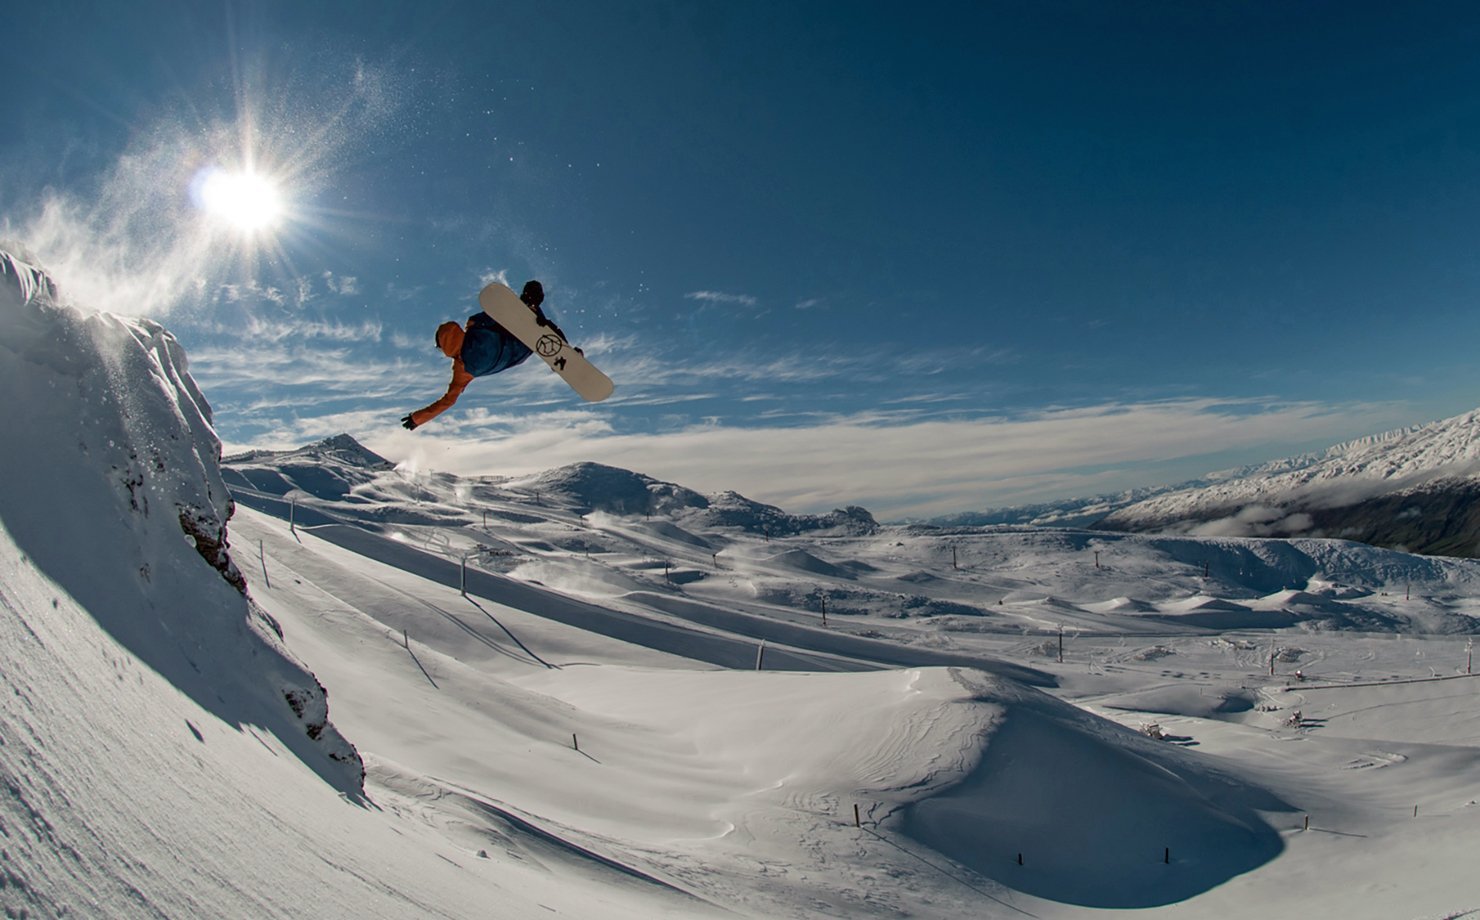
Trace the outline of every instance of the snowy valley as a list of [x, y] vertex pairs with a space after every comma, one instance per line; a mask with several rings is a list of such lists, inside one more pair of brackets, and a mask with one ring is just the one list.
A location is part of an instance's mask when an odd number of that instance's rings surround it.
[[1333, 539], [1123, 533], [1072, 527], [882, 525], [861, 507], [801, 516], [731, 493], [712, 495], [589, 462], [522, 478], [464, 478], [391, 464], [346, 434], [299, 450], [220, 457], [206, 395], [191, 380], [183, 350], [162, 326], [62, 306], [44, 273], [17, 255], [0, 259], [0, 372], [16, 409], [0, 457], [0, 905], [9, 917], [1088, 917], [1119, 909], [1177, 918], [1319, 916], [1443, 918], [1480, 912], [1480, 888], [1467, 864], [1480, 835], [1480, 693], [1470, 643], [1480, 626], [1480, 563]]

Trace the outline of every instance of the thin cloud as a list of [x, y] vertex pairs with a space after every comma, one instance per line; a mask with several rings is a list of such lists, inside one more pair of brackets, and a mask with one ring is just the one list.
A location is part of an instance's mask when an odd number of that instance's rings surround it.
[[[179, 328], [193, 333], [228, 338], [237, 343], [235, 349], [242, 358], [252, 359], [252, 353], [284, 342], [307, 341], [325, 341], [349, 343], [372, 343], [381, 341], [387, 333], [380, 319], [368, 319], [351, 323], [328, 320], [312, 320], [289, 315], [266, 316], [249, 315], [233, 320], [218, 320], [180, 324]], [[201, 360], [201, 354], [192, 349], [192, 360]], [[207, 360], [214, 360], [218, 352], [210, 352]]]
[[712, 291], [698, 291], [685, 294], [684, 298], [712, 304], [727, 305], [737, 305], [752, 308], [756, 307], [759, 302], [757, 298], [751, 295], [727, 293]]
[[352, 296], [360, 293], [358, 277], [351, 275], [337, 275], [333, 272], [326, 270], [321, 274], [326, 287], [331, 293], [341, 296]]
[[961, 366], [1010, 365], [1019, 359], [1013, 350], [978, 347], [951, 347], [903, 353], [888, 348], [787, 350], [783, 352], [750, 350], [743, 352], [730, 351], [695, 359], [671, 353], [655, 354], [634, 340], [624, 340], [619, 348], [587, 349], [592, 356], [612, 351], [614, 360], [601, 364], [614, 378], [637, 381], [647, 388], [674, 386], [689, 388], [722, 380], [767, 384], [811, 384], [829, 381], [848, 384], [939, 376]]
[[490, 268], [485, 268], [479, 275], [479, 284], [480, 288], [496, 282], [511, 287], [507, 270], [506, 269], [494, 270]]

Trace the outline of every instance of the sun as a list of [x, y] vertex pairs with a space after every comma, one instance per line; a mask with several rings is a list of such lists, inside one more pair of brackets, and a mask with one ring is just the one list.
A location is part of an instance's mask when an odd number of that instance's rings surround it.
[[282, 223], [285, 213], [284, 200], [278, 184], [270, 178], [249, 169], [232, 171], [213, 166], [201, 171], [192, 183], [192, 195], [198, 207], [208, 215], [247, 235], [270, 234]]

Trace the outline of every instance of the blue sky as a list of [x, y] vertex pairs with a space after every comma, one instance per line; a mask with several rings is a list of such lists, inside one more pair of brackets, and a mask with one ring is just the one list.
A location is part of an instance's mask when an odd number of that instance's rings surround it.
[[[1470, 4], [1021, 2], [156, 3], [60, 3], [9, 12], [0, 80], [0, 201], [4, 235], [29, 245], [81, 305], [156, 318], [184, 342], [226, 445], [288, 447], [345, 430], [410, 469], [498, 475], [597, 459], [705, 490], [731, 489], [799, 511], [862, 503], [882, 518], [945, 513], [1167, 482], [1480, 406], [1475, 350], [1480, 263], [1480, 10]], [[585, 406], [537, 363], [475, 382], [453, 411], [414, 433], [396, 423], [445, 389], [449, 365], [432, 348], [437, 323], [466, 317], [486, 279], [543, 279], [549, 311], [619, 386], [609, 403]], [[250, 166], [277, 184], [286, 212], [274, 230], [247, 237], [200, 210], [189, 190], [206, 169]]]

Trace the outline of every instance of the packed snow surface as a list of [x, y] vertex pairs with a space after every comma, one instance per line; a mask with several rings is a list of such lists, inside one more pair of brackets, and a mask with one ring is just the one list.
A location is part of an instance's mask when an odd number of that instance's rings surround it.
[[1470, 659], [1480, 566], [1336, 541], [1170, 538], [1011, 527], [882, 527], [861, 509], [798, 516], [731, 493], [713, 496], [591, 463], [521, 479], [468, 479], [395, 467], [347, 436], [287, 453], [256, 452], [219, 463], [209, 409], [174, 338], [155, 324], [70, 310], [33, 265], [7, 256], [0, 293], [0, 376], [14, 400], [13, 436], [0, 443], [0, 899], [6, 916], [221, 917], [1090, 917], [1121, 908], [1180, 919], [1283, 916], [1456, 917], [1480, 910], [1470, 859], [1480, 836], [1480, 723]]

